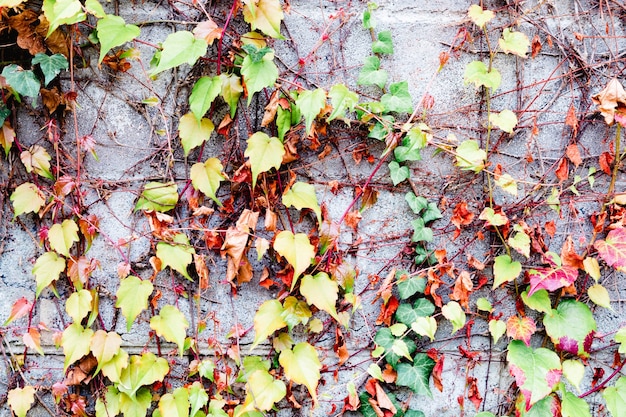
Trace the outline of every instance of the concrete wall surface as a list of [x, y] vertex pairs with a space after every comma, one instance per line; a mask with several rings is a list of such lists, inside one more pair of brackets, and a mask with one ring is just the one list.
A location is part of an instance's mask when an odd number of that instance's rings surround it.
[[[475, 322], [457, 333], [439, 313], [436, 340], [418, 339], [419, 350], [435, 349], [444, 357], [441, 392], [431, 383], [432, 398], [398, 390], [398, 398], [428, 416], [472, 416], [481, 410], [510, 416], [517, 391], [506, 362], [507, 336], [493, 344], [485, 318], [476, 315], [476, 299], [487, 296], [504, 319], [516, 314], [512, 283], [492, 291], [492, 260], [504, 250], [496, 234], [486, 229], [477, 216], [487, 204], [487, 175], [458, 169], [453, 154], [455, 144], [472, 138], [485, 147], [487, 105], [494, 111], [511, 109], [519, 120], [513, 133], [491, 132], [490, 171], [498, 167], [517, 180], [517, 196], [494, 189], [494, 203], [504, 209], [513, 224], [522, 218], [540, 234], [553, 221], [558, 232], [544, 241], [545, 247], [557, 252], [571, 235], [575, 250], [581, 253], [593, 235], [589, 215], [599, 210], [611, 178], [600, 169], [601, 154], [611, 150], [615, 131], [599, 117], [591, 100], [613, 77], [623, 78], [626, 7], [619, 1], [563, 0], [487, 0], [479, 2], [497, 14], [487, 27], [490, 44], [466, 13], [473, 2], [448, 0], [380, 0], [372, 14], [376, 24], [374, 33], [389, 30], [395, 52], [381, 57], [381, 67], [388, 72], [390, 82], [407, 81], [414, 106], [431, 103], [422, 120], [432, 132], [431, 144], [422, 151], [422, 160], [409, 163], [410, 180], [394, 186], [386, 163], [375, 171], [386, 143], [369, 137], [366, 125], [334, 121], [313, 140], [299, 129], [298, 159], [281, 167], [282, 182], [294, 177], [313, 184], [326, 219], [339, 220], [368, 180], [378, 200], [362, 212], [358, 224], [340, 228], [337, 253], [357, 272], [355, 291], [362, 299], [343, 334], [350, 357], [345, 364], [337, 366], [335, 326], [326, 325], [327, 332], [313, 336], [296, 327], [293, 339], [314, 341], [324, 367], [318, 392], [320, 405], [314, 409], [304, 386], [291, 387], [301, 409], [284, 399], [270, 415], [337, 415], [342, 410], [348, 381], [360, 388], [366, 379], [382, 304], [376, 293], [392, 269], [416, 272], [411, 237], [415, 216], [404, 200], [410, 190], [436, 204], [444, 217], [431, 224], [434, 236], [427, 249], [446, 249], [448, 261], [457, 272], [469, 270], [475, 287], [485, 278], [486, 285], [471, 294], [468, 318]], [[254, 315], [263, 301], [286, 294], [280, 285], [268, 288], [258, 285], [265, 267], [275, 281], [281, 268], [267, 256], [258, 260], [254, 248], [249, 251], [253, 280], [234, 287], [226, 281], [227, 261], [218, 250], [206, 249], [206, 237], [234, 225], [251, 191], [237, 191], [238, 200], [227, 201], [238, 185], [227, 180], [216, 196], [233, 210], [228, 214], [208, 199], [203, 203], [216, 211], [201, 221], [185, 208], [171, 212], [177, 224], [206, 255], [210, 287], [199, 292], [197, 283], [167, 269], [154, 276], [151, 264], [157, 245], [146, 215], [133, 210], [143, 186], [150, 181], [175, 181], [182, 199], [189, 199], [189, 171], [194, 162], [215, 156], [225, 163], [224, 170], [231, 180], [244, 160], [245, 140], [259, 129], [275, 135], [275, 127], [260, 127], [271, 89], [256, 94], [247, 106], [243, 97], [234, 123], [226, 135], [214, 133], [208, 143], [185, 156], [177, 135], [178, 119], [187, 112], [191, 86], [199, 76], [216, 74], [217, 43], [210, 47], [205, 59], [150, 78], [146, 75], [156, 46], [175, 30], [190, 29], [203, 18], [199, 2], [221, 27], [233, 5], [228, 1], [117, 1], [103, 2], [105, 10], [141, 27], [139, 39], [129, 44], [139, 54], [125, 73], [97, 63], [99, 50], [83, 40], [72, 73], [62, 72], [55, 86], [77, 94], [75, 109], [55, 112], [59, 142], [50, 142], [50, 117], [39, 100], [15, 107], [12, 119], [21, 146], [42, 145], [60, 165], [76, 167], [76, 139], [91, 136], [98, 159], [88, 154], [81, 156], [80, 185], [85, 213], [98, 217], [100, 231], [85, 256], [96, 261], [88, 284], [100, 295], [99, 316], [93, 328], [119, 332], [127, 353], [159, 352], [177, 369], [186, 370], [194, 355], [178, 358], [173, 344], [157, 340], [149, 326], [150, 317], [164, 305], [174, 303], [190, 322], [189, 336], [197, 336], [199, 357], [215, 357], [218, 346], [237, 347], [243, 356], [253, 354], [276, 359], [267, 340], [251, 351]], [[361, 102], [376, 101], [383, 92], [379, 88], [356, 84], [364, 58], [371, 56], [372, 34], [361, 23], [367, 1], [293, 0], [282, 3], [286, 11], [281, 30], [285, 40], [269, 39], [280, 73], [278, 82], [283, 90], [329, 88], [340, 82], [359, 93]], [[72, 415], [52, 401], [52, 384], [63, 380], [64, 356], [54, 339], [71, 321], [60, 298], [45, 288], [30, 316], [0, 327], [0, 417], [11, 416], [5, 394], [24, 380], [38, 388], [39, 399], [28, 416]], [[53, 208], [41, 219], [32, 213], [15, 217], [9, 197], [17, 185], [33, 177], [25, 172], [16, 150], [0, 158], [0, 324], [7, 320], [17, 299], [35, 300], [34, 262], [46, 249], [40, 237], [52, 223]], [[613, 373], [613, 333], [623, 325], [624, 280], [621, 273], [607, 272], [600, 281], [610, 292], [612, 310], [590, 304], [598, 327], [581, 392], [592, 388], [593, 368]], [[534, 49], [526, 59], [498, 51], [492, 61], [502, 76], [502, 83], [487, 104], [482, 90], [463, 82], [466, 65], [476, 59], [488, 62], [488, 51], [507, 27], [526, 34]], [[144, 311], [130, 329], [115, 306], [119, 265], [127, 261], [136, 275], [153, 280], [157, 296], [152, 313]], [[315, 235], [315, 216], [278, 205], [278, 227]], [[225, 32], [223, 55], [233, 51], [232, 40], [250, 29], [239, 15]], [[22, 336], [29, 324], [40, 328], [42, 355], [25, 347]], [[464, 203], [476, 219], [456, 233], [453, 209]], [[580, 151], [581, 161], [577, 166], [568, 159], [565, 178], [556, 176], [568, 146], [574, 142]], [[587, 397], [593, 416], [609, 415], [599, 391]], [[83, 384], [69, 389], [88, 398], [90, 415], [99, 386]], [[208, 114], [217, 127], [229, 110], [219, 99]], [[447, 303], [456, 279], [446, 275], [440, 292]], [[266, 210], [262, 210], [255, 236], [272, 239], [275, 234], [262, 228]], [[73, 290], [65, 278], [55, 287], [63, 298]], [[489, 265], [482, 272], [467, 266], [472, 257]], [[548, 206], [547, 198], [559, 195], [560, 214]], [[469, 399], [472, 379], [480, 400], [476, 408]], [[624, 191], [624, 172], [618, 171], [615, 192]], [[168, 382], [175, 386], [186, 383], [183, 370]], [[525, 272], [541, 262], [534, 258], [523, 263]], [[531, 340], [535, 348], [547, 342], [539, 334]], [[65, 205], [57, 214], [70, 218], [71, 208]], [[442, 53], [449, 53], [447, 64], [439, 71]], [[588, 182], [590, 167], [596, 170], [594, 185]], [[325, 312], [316, 313], [327, 325], [331, 320]], [[25, 360], [18, 373], [14, 361]], [[230, 337], [236, 328], [244, 330], [236, 337]], [[145, 100], [157, 97], [157, 106]], [[194, 335], [201, 322], [206, 328]]]

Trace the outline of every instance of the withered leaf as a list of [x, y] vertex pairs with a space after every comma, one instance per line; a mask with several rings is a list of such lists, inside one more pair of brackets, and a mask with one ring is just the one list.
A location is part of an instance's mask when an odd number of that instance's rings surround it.
[[623, 112], [626, 108], [626, 92], [620, 82], [614, 77], [606, 86], [602, 91], [592, 97], [593, 103], [597, 105], [600, 112], [604, 118], [605, 122], [609, 125], [613, 124], [615, 120], [615, 114], [618, 112]]

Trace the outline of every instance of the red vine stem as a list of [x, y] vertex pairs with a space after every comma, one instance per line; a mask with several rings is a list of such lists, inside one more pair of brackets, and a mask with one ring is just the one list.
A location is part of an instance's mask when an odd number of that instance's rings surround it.
[[579, 395], [579, 398], [583, 398], [588, 396], [604, 388], [610, 380], [612, 380], [622, 369], [626, 364], [626, 359], [624, 359], [621, 363], [612, 373], [612, 374], [603, 381], [591, 389], [586, 392]]

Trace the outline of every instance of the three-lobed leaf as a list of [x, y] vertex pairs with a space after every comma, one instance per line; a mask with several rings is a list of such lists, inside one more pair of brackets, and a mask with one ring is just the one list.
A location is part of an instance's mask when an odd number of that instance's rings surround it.
[[616, 268], [626, 268], [626, 228], [620, 227], [610, 231], [604, 240], [599, 240], [595, 242], [594, 246], [598, 253], [599, 257], [603, 260], [610, 266]]
[[66, 257], [70, 256], [70, 250], [73, 244], [79, 241], [78, 232], [78, 226], [74, 220], [70, 219], [66, 219], [60, 224], [56, 223], [49, 228], [48, 237], [51, 249]]
[[96, 370], [94, 372], [94, 377], [102, 369], [103, 365], [111, 361], [120, 351], [122, 340], [121, 336], [115, 332], [107, 332], [103, 330], [97, 330], [93, 336], [90, 343], [90, 351], [96, 359], [98, 363]]
[[514, 31], [509, 28], [505, 28], [503, 31], [502, 36], [499, 40], [499, 45], [503, 52], [513, 54], [525, 58], [528, 51], [530, 47], [530, 42], [527, 36], [523, 32]]
[[288, 207], [292, 206], [299, 210], [306, 208], [310, 209], [314, 211], [320, 224], [321, 224], [321, 209], [319, 205], [314, 185], [304, 182], [298, 181], [291, 186], [290, 189], [283, 194], [282, 199], [283, 204]]
[[92, 304], [92, 296], [90, 290], [82, 289], [71, 294], [66, 301], [65, 305], [65, 309], [68, 314], [72, 319], [74, 323], [80, 323], [84, 317], [88, 315], [91, 310]]
[[308, 304], [314, 305], [321, 310], [325, 311], [332, 316], [335, 320], [340, 321], [335, 305], [337, 301], [339, 288], [337, 282], [332, 280], [325, 272], [319, 272], [315, 275], [306, 275], [302, 278], [300, 286], [300, 292], [305, 298]]
[[366, 58], [359, 74], [357, 82], [360, 85], [375, 85], [382, 89], [386, 85], [388, 77], [388, 73], [384, 70], [380, 69], [380, 60], [377, 56], [372, 56]]
[[343, 118], [346, 111], [353, 111], [358, 101], [358, 94], [349, 90], [344, 84], [335, 84], [329, 91], [329, 95], [333, 109], [329, 116], [326, 119], [327, 123], [337, 118]]
[[61, 257], [55, 252], [50, 251], [43, 254], [37, 259], [33, 268], [32, 272], [36, 279], [36, 298], [40, 295], [42, 290], [58, 279], [60, 275], [65, 269], [66, 264], [65, 259]]
[[491, 89], [491, 91], [495, 91], [501, 84], [501, 74], [497, 69], [493, 68], [490, 71], [482, 61], [471, 61], [466, 67], [464, 74], [464, 82], [467, 84], [473, 83], [477, 88], [482, 86]]
[[159, 242], [157, 245], [156, 254], [157, 258], [161, 261], [163, 268], [168, 266], [182, 275], [186, 278], [191, 281], [193, 280], [187, 271], [187, 267], [192, 263], [195, 250], [190, 244], [188, 237], [183, 233], [177, 233], [174, 237], [172, 242]]
[[412, 99], [408, 89], [408, 81], [402, 81], [400, 82], [392, 83], [389, 87], [389, 92], [383, 95], [380, 100], [381, 103], [387, 112], [406, 113], [412, 113], [413, 107]]
[[189, 112], [184, 115], [180, 118], [178, 130], [185, 156], [187, 156], [191, 150], [201, 145], [205, 142], [209, 140], [211, 135], [214, 130], [214, 124], [209, 118], [202, 118], [198, 121], [193, 113]]
[[158, 335], [164, 338], [164, 339], [177, 345], [179, 357], [182, 357], [184, 353], [184, 346], [186, 335], [186, 330], [189, 326], [189, 324], [183, 313], [177, 308], [171, 305], [167, 305], [160, 309], [159, 315], [152, 317], [150, 321], [150, 328], [154, 330]]
[[[278, 69], [272, 59], [265, 59], [265, 57], [257, 61], [253, 60], [250, 55], [246, 55], [242, 63], [241, 72], [248, 96], [248, 105], [249, 105], [254, 94], [268, 87], [272, 87], [278, 78]], [[274, 55], [270, 53], [265, 56], [270, 55]]]
[[69, 66], [67, 59], [64, 55], [60, 54], [47, 55], [43, 53], [37, 53], [32, 60], [33, 65], [39, 64], [41, 70], [44, 75], [44, 83], [46, 86], [63, 70], [67, 70]]
[[243, 12], [245, 21], [251, 25], [252, 30], [259, 30], [267, 35], [277, 39], [285, 39], [280, 33], [280, 25], [284, 17], [282, 8], [280, 4], [279, 0], [255, 0], [251, 2], [245, 2]]
[[410, 388], [416, 395], [425, 395], [432, 398], [432, 395], [429, 384], [429, 379], [435, 365], [435, 363], [426, 353], [418, 353], [413, 358], [413, 364], [403, 363], [398, 364], [396, 369], [397, 375], [396, 384], [399, 386], [404, 386]]
[[79, 323], [73, 323], [64, 330], [61, 339], [61, 343], [65, 357], [64, 368], [65, 372], [70, 365], [90, 353], [91, 339], [94, 333], [91, 329], [82, 327]]
[[264, 370], [257, 370], [248, 375], [247, 382], [248, 394], [244, 403], [244, 409], [247, 404], [254, 405], [255, 408], [262, 411], [268, 411], [272, 409], [274, 405], [285, 397], [286, 393], [286, 387], [283, 381], [277, 380], [268, 372]]
[[161, 414], [162, 417], [188, 417], [190, 404], [189, 399], [189, 393], [186, 387], [178, 387], [171, 393], [166, 393], [159, 399], [158, 410]]
[[[162, 381], [169, 371], [169, 366], [166, 358], [161, 358], [150, 352], [146, 352], [139, 356], [135, 355], [131, 356], [128, 366], [124, 369], [117, 387], [119, 391], [127, 395], [131, 400], [135, 400], [142, 395], [140, 390], [143, 386], [150, 385], [158, 381]], [[151, 399], [150, 391], [147, 391], [150, 398]]]
[[14, 210], [14, 216], [16, 217], [22, 214], [32, 212], [37, 213], [45, 203], [45, 196], [35, 184], [28, 182], [26, 182], [19, 185], [10, 196], [10, 200], [12, 201]]
[[463, 170], [470, 170], [477, 173], [483, 170], [485, 166], [485, 162], [487, 155], [483, 149], [480, 149], [478, 142], [474, 140], [465, 140], [456, 149], [456, 165]]
[[22, 388], [14, 388], [8, 391], [6, 400], [8, 404], [13, 413], [18, 417], [26, 417], [27, 413], [30, 409], [35, 400], [35, 393], [36, 391], [34, 387], [28, 385]]
[[278, 169], [281, 164], [285, 150], [281, 141], [275, 137], [269, 137], [265, 132], [255, 132], [247, 141], [247, 147], [244, 155], [249, 158], [252, 173], [253, 187], [255, 187], [258, 175], [263, 172], [268, 171], [273, 168]]

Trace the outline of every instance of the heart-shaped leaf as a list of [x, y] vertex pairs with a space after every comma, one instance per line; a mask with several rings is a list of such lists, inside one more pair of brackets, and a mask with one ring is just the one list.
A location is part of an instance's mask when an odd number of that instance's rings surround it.
[[188, 321], [180, 310], [174, 306], [170, 305], [165, 305], [160, 311], [159, 315], [152, 317], [150, 321], [150, 328], [154, 330], [157, 334], [159, 336], [163, 337], [164, 339], [177, 345], [179, 357], [182, 357], [184, 353], [184, 346], [186, 335], [186, 330], [189, 326]]
[[303, 233], [294, 234], [289, 231], [281, 231], [275, 238], [273, 246], [276, 251], [287, 260], [294, 269], [294, 274], [291, 289], [295, 287], [299, 276], [310, 266], [315, 255], [315, 248], [311, 244], [307, 235]]

